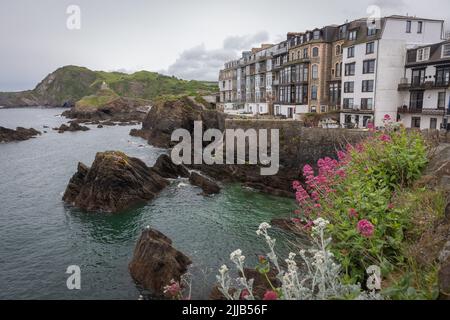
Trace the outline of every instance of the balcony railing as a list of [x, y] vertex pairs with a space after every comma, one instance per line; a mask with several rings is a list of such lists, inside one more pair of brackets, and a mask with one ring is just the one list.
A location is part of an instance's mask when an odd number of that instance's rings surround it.
[[437, 82], [431, 81], [422, 82], [416, 81], [411, 82], [413, 83], [401, 82], [398, 86], [398, 90], [401, 91], [419, 89], [425, 90], [430, 89], [447, 88], [450, 86], [450, 82], [446, 81], [441, 81]]
[[434, 115], [442, 115], [442, 117], [445, 113], [445, 108], [422, 108], [412, 107], [402, 106], [398, 108], [398, 113], [403, 114], [415, 114]]
[[360, 105], [346, 106], [345, 105], [342, 107], [342, 111], [346, 112], [350, 112], [367, 113], [372, 113], [374, 112], [373, 108], [364, 107], [358, 106]]

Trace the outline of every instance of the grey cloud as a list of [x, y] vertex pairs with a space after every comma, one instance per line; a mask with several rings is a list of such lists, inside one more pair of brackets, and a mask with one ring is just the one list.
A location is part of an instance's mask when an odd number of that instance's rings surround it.
[[253, 46], [257, 46], [268, 40], [269, 36], [267, 31], [262, 31], [255, 34], [240, 36], [231, 36], [226, 38], [223, 42], [222, 48], [216, 49], [207, 49], [203, 43], [182, 52], [178, 58], [164, 73], [186, 79], [205, 80], [209, 80], [213, 81], [217, 80], [218, 72], [226, 61], [238, 58], [240, 51], [247, 50]]

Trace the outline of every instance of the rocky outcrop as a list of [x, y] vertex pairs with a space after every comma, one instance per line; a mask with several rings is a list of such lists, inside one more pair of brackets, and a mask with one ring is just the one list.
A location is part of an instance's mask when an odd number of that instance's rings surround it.
[[133, 258], [129, 265], [129, 272], [134, 281], [145, 289], [151, 290], [153, 294], [163, 296], [164, 286], [169, 284], [171, 280], [179, 281], [181, 276], [187, 271], [188, 266], [192, 263], [190, 259], [172, 246], [172, 241], [166, 236], [160, 232], [151, 228], [147, 228], [142, 234], [135, 248]]
[[98, 152], [90, 169], [85, 164], [79, 163], [78, 170], [71, 179], [64, 194], [63, 199], [65, 202], [87, 211], [117, 212], [124, 210], [132, 206], [154, 199], [158, 192], [159, 192], [168, 185], [168, 181], [155, 172], [139, 159], [128, 156], [121, 152], [116, 151]]
[[220, 188], [217, 183], [205, 176], [196, 172], [192, 172], [190, 175], [189, 180], [191, 184], [199, 187], [202, 188], [203, 192], [204, 195], [208, 195], [215, 194], [220, 192]]
[[42, 133], [32, 128], [27, 129], [22, 127], [17, 127], [16, 130], [11, 129], [2, 127], [0, 125], [0, 143], [3, 143], [15, 141], [22, 141], [27, 140], [41, 134]]
[[207, 110], [192, 99], [188, 97], [161, 102], [152, 107], [143, 122], [141, 130], [132, 130], [130, 134], [147, 139], [149, 144], [163, 148], [170, 148], [178, 143], [171, 141], [171, 136], [174, 130], [179, 129], [185, 129], [192, 133], [194, 126], [194, 121], [202, 121], [204, 129], [209, 128], [216, 128], [220, 130], [224, 130], [224, 125], [225, 115], [215, 111]]
[[58, 131], [58, 133], [63, 133], [67, 131], [73, 132], [78, 131], [86, 131], [90, 130], [90, 128], [86, 126], [83, 126], [79, 124], [76, 122], [71, 122], [69, 125], [63, 124], [58, 128], [55, 128], [53, 129]]
[[157, 160], [154, 166], [153, 165], [153, 170], [158, 173], [161, 177], [175, 179], [180, 177], [185, 178], [189, 177], [189, 172], [185, 166], [181, 165], [177, 165], [173, 163], [171, 159], [167, 154], [162, 154]]

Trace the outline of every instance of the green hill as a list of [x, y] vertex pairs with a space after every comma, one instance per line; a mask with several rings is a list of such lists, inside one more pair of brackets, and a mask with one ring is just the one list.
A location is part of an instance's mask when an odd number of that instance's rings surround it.
[[84, 67], [72, 66], [66, 66], [58, 69], [46, 77], [32, 90], [22, 92], [8, 93], [0, 93], [0, 106], [10, 107], [25, 106], [73, 106], [78, 101], [84, 97], [95, 95], [99, 90], [104, 81], [119, 97], [125, 97], [152, 100], [167, 95], [189, 95], [210, 94], [218, 91], [217, 83], [213, 82], [193, 81], [188, 81], [169, 76], [162, 75], [154, 72], [142, 71], [131, 74], [116, 72], [93, 71]]

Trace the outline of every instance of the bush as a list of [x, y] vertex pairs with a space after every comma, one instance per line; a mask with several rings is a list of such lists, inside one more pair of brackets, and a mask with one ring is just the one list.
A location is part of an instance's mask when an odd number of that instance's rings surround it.
[[406, 209], [396, 208], [392, 203], [393, 196], [403, 188], [408, 186], [419, 177], [427, 162], [427, 145], [419, 132], [409, 132], [386, 119], [386, 130], [375, 132], [370, 137], [356, 146], [348, 145], [345, 151], [338, 151], [337, 160], [329, 158], [320, 159], [317, 164], [317, 175], [309, 164], [303, 168], [304, 184], [294, 180], [293, 186], [300, 209], [296, 212], [299, 216], [292, 220], [301, 228], [310, 228], [313, 220], [320, 216], [330, 220], [329, 229], [334, 240], [332, 250], [344, 269], [347, 281], [355, 282], [364, 280], [366, 268], [371, 265], [379, 265], [384, 275], [393, 270], [394, 265], [403, 262], [404, 257], [400, 254], [405, 232], [411, 221]]

